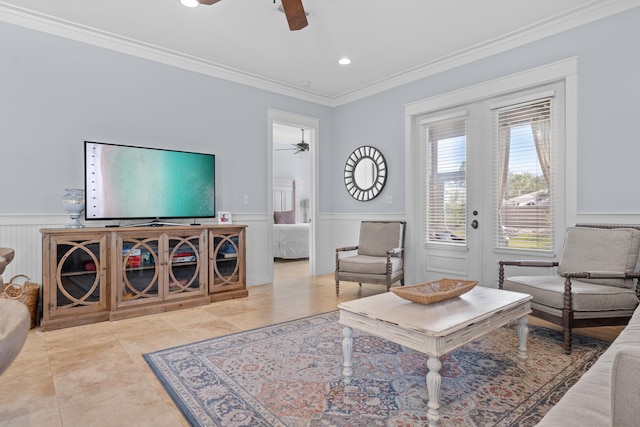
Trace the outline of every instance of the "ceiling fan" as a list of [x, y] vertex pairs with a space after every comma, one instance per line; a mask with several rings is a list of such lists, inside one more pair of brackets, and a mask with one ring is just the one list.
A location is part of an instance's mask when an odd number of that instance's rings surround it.
[[[300, 30], [308, 25], [307, 16], [303, 7], [302, 0], [281, 0], [283, 8], [285, 14], [291, 31]], [[212, 5], [221, 0], [197, 0], [199, 4], [208, 5]]]
[[287, 148], [277, 149], [277, 151], [290, 150], [297, 150], [292, 154], [296, 154], [309, 151], [309, 144], [304, 141], [304, 129], [301, 129], [302, 133], [302, 141], [296, 144], [289, 144], [293, 146], [292, 148]]

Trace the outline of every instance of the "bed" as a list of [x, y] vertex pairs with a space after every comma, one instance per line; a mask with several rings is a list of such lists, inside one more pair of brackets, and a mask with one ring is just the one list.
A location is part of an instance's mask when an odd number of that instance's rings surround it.
[[273, 237], [273, 248], [274, 258], [289, 259], [309, 258], [309, 240], [310, 224], [301, 222], [302, 216], [299, 211], [300, 205], [300, 200], [298, 192], [296, 190], [296, 182], [292, 180], [280, 180], [278, 179], [273, 181], [273, 200], [274, 214]]

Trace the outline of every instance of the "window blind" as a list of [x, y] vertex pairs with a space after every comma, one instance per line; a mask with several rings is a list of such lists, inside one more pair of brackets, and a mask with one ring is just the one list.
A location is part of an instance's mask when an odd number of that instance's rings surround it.
[[496, 193], [498, 223], [497, 238], [497, 246], [518, 249], [552, 250], [552, 225], [552, 201], [553, 177], [551, 172], [553, 159], [552, 111], [553, 97], [547, 97], [542, 99], [499, 108], [494, 111], [496, 124], [494, 137], [497, 143]]
[[458, 116], [434, 121], [422, 122], [423, 134], [425, 136], [426, 194], [425, 218], [426, 242], [432, 242], [462, 245], [466, 244], [466, 150], [467, 116]]

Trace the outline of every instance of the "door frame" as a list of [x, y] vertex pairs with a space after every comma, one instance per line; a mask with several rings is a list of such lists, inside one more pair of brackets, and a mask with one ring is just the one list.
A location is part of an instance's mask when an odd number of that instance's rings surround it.
[[[565, 83], [565, 132], [564, 136], [565, 152], [564, 163], [565, 179], [563, 216], [556, 218], [556, 238], [564, 235], [563, 231], [567, 224], [575, 224], [577, 216], [577, 98], [577, 59], [575, 57], [493, 80], [473, 86], [446, 93], [410, 104], [405, 106], [405, 179], [406, 193], [417, 197], [406, 197], [407, 220], [415, 231], [413, 238], [406, 242], [407, 256], [407, 267], [405, 271], [405, 277], [408, 283], [419, 283], [425, 281], [427, 271], [424, 256], [426, 248], [424, 244], [423, 203], [420, 148], [420, 131], [419, 118], [432, 112], [455, 107], [561, 80]], [[497, 287], [497, 283], [484, 283], [485, 286]]]
[[[318, 214], [318, 208], [317, 197], [318, 193], [319, 151], [319, 119], [273, 109], [267, 109], [267, 190], [269, 195], [273, 194], [273, 127], [274, 123], [293, 127], [309, 129], [309, 135], [305, 134], [305, 140], [309, 145], [308, 157], [309, 163], [309, 212], [311, 220], [310, 226], [309, 275], [316, 275], [316, 233]], [[273, 260], [273, 214], [273, 198], [269, 196], [267, 200], [267, 206], [269, 231], [267, 235], [268, 249], [268, 256]], [[269, 274], [273, 282], [273, 263], [270, 263], [270, 271]]]

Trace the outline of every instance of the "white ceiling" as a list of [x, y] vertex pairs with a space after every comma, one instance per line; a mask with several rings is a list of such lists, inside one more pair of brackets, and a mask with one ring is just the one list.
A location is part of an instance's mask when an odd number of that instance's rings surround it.
[[[273, 0], [223, 0], [214, 5], [187, 9], [176, 0], [0, 0], [0, 20], [129, 53], [227, 79], [330, 105], [337, 105], [579, 25], [640, 5], [638, 0], [303, 0], [305, 9], [310, 13], [308, 27], [296, 32], [289, 31], [284, 13], [278, 12]], [[340, 66], [336, 61], [343, 56], [351, 57], [352, 65]]]

